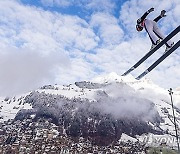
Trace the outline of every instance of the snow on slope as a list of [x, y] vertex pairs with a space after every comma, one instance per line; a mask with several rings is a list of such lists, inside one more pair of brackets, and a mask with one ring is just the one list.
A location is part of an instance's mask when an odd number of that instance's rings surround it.
[[[154, 102], [159, 110], [164, 107], [167, 109], [170, 114], [171, 114], [170, 98], [167, 90], [160, 87], [152, 83], [150, 80], [146, 79], [138, 80], [134, 79], [134, 77], [130, 75], [123, 77], [125, 76], [120, 76], [113, 72], [108, 75], [102, 77], [98, 77], [89, 82], [85, 81], [81, 83], [81, 86], [75, 84], [65, 85], [45, 86], [36, 91], [52, 94], [61, 95], [71, 99], [74, 98], [82, 98], [92, 100], [96, 100], [98, 96], [97, 95], [97, 91], [105, 91], [109, 96], [114, 97], [119, 96], [119, 93], [124, 93], [122, 94], [126, 95], [127, 91], [124, 91], [123, 86], [124, 84], [129, 86], [133, 89], [125, 89], [130, 91], [132, 92], [128, 92], [129, 93], [134, 93], [138, 92], [139, 96], [143, 98], [148, 99]], [[17, 112], [19, 110], [23, 108], [32, 108], [27, 104], [23, 105], [23, 103], [21, 103], [26, 95], [22, 95], [24, 96], [15, 97], [4, 102], [5, 98], [0, 98], [0, 115], [7, 118], [4, 119], [12, 118]], [[180, 95], [179, 91], [175, 91], [173, 97], [175, 106], [176, 105], [180, 102]], [[100, 86], [92, 84], [93, 83], [98, 83], [99, 85]]]
[[[86, 81], [78, 82], [74, 84], [67, 85], [63, 85], [45, 86], [37, 90], [38, 92], [42, 92], [50, 94], [61, 95], [71, 99], [76, 98], [87, 99], [91, 101], [99, 99], [103, 92], [107, 95], [114, 99], [123, 96], [123, 95], [130, 96], [132, 95], [140, 98], [149, 100], [153, 102], [159, 114], [164, 121], [160, 124], [160, 128], [162, 129], [171, 135], [175, 134], [174, 129], [172, 113], [172, 109], [169, 94], [167, 89], [164, 89], [156, 85], [149, 80], [145, 78], [141, 80], [136, 80], [133, 76], [129, 75], [124, 77], [125, 76], [120, 76], [113, 72], [108, 75], [95, 78], [91, 81]], [[24, 104], [24, 99], [27, 94], [21, 96], [17, 96], [10, 99], [6, 98], [0, 98], [0, 122], [5, 121], [9, 119], [13, 119], [17, 113], [21, 109], [31, 109], [32, 107], [28, 104]], [[180, 90], [175, 91], [173, 96], [174, 104], [176, 105], [180, 104]], [[180, 120], [180, 110], [176, 109], [175, 114], [177, 118], [179, 128]], [[121, 110], [118, 107], [116, 111], [117, 112]], [[143, 136], [138, 139], [144, 140]], [[138, 108], [143, 107], [143, 103], [140, 107], [139, 105]], [[131, 109], [136, 111], [136, 107]], [[133, 107], [130, 104], [129, 108]], [[123, 137], [127, 138], [124, 135]], [[114, 105], [116, 104], [112, 104], [112, 106]], [[101, 93], [101, 95], [98, 94]]]
[[29, 106], [31, 105], [23, 102], [25, 95], [23, 96], [18, 96], [11, 98], [5, 97], [7, 98], [0, 98], [0, 122], [7, 121], [9, 119], [14, 119], [15, 117], [15, 116], [20, 109], [30, 109], [33, 107]]
[[[168, 129], [171, 131], [175, 130], [174, 129], [174, 127], [172, 123], [172, 105], [171, 107], [170, 97], [169, 93], [167, 89], [164, 89], [153, 83], [153, 82], [146, 78], [139, 80], [134, 79], [134, 77], [130, 75], [123, 77], [125, 76], [119, 76], [115, 73], [111, 73], [107, 76], [101, 77], [94, 79], [95, 82], [103, 83], [114, 82], [121, 82], [126, 84], [130, 86], [136, 91], [138, 91], [141, 95], [141, 97], [148, 99], [154, 102], [159, 113], [164, 120], [166, 125], [162, 124], [161, 128], [164, 129]], [[174, 91], [173, 95], [173, 99], [174, 105], [178, 105], [180, 102], [180, 91], [176, 90], [178, 91]], [[180, 125], [179, 117], [180, 119], [180, 112], [175, 112], [175, 115], [177, 118]], [[169, 114], [171, 117], [168, 117]]]

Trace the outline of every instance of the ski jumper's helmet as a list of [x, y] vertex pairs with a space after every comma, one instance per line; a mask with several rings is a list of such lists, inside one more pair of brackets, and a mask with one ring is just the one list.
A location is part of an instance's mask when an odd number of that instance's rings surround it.
[[144, 26], [144, 21], [143, 21], [140, 19], [137, 20], [136, 29], [138, 31], [142, 31]]

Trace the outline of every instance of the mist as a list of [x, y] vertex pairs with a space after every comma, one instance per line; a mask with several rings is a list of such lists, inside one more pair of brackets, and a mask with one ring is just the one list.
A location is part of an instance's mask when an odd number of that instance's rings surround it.
[[98, 98], [97, 96], [98, 103], [99, 101], [98, 107], [101, 111], [107, 114], [111, 114], [116, 118], [140, 118], [143, 120], [153, 120], [157, 115], [157, 111], [153, 102], [147, 99], [143, 98], [142, 94], [140, 92], [136, 91], [125, 83], [113, 83], [107, 86], [103, 89], [106, 94], [102, 97]]
[[7, 48], [0, 52], [0, 96], [7, 96], [15, 95], [27, 92], [35, 89], [46, 84], [55, 82], [56, 73], [59, 67], [67, 68], [70, 64], [68, 59], [65, 54], [62, 53], [64, 52], [54, 52], [43, 54], [41, 52], [37, 52], [32, 50], [26, 49]]

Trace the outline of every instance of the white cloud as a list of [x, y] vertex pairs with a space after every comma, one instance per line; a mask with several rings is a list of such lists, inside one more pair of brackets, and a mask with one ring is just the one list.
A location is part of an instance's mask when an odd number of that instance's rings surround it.
[[[14, 94], [40, 86], [47, 83], [54, 83], [57, 81], [66, 82], [65, 78], [63, 81], [56, 75], [60, 75], [69, 71], [68, 76], [73, 76], [72, 80], [74, 81], [78, 78], [82, 78], [77, 75], [74, 75], [70, 72], [79, 72], [79, 66], [83, 64], [88, 65], [88, 62], [86, 62], [82, 59], [81, 63], [75, 63], [78, 54], [74, 54], [71, 50], [80, 50], [84, 52], [88, 52], [97, 46], [98, 38], [85, 20], [75, 16], [69, 16], [48, 12], [35, 7], [25, 6], [14, 1], [0, 1], [0, 43], [1, 64], [0, 75], [1, 86], [0, 90], [1, 94]], [[85, 72], [90, 72], [89, 67], [84, 67], [83, 71], [87, 75]], [[75, 58], [70, 61], [70, 57], [74, 57]], [[58, 70], [63, 70], [62, 72], [58, 72]]]
[[53, 52], [48, 55], [43, 55], [40, 53], [36, 53], [38, 52], [28, 49], [23, 49], [13, 48], [14, 47], [10, 48], [3, 49], [4, 53], [0, 53], [0, 71], [0, 89], [1, 95], [12, 95], [17, 94], [38, 88], [37, 86], [41, 86], [46, 83], [51, 83], [54, 79], [55, 74], [56, 76], [56, 69], [59, 67], [68, 68], [69, 62], [68, 58], [64, 55], [57, 52]]
[[87, 61], [80, 56], [72, 59], [71, 60], [71, 68], [65, 69], [60, 68], [58, 73], [58, 78], [56, 79], [58, 83], [63, 83], [65, 81], [66, 83], [70, 83], [78, 81], [91, 80], [95, 75], [96, 77], [98, 73], [93, 70], [94, 68], [94, 64], [92, 64]]
[[144, 120], [152, 120], [153, 118], [156, 114], [156, 110], [153, 105], [153, 104], [150, 100], [143, 98], [142, 99], [142, 94], [141, 94], [125, 84], [121, 83], [119, 84], [115, 83], [111, 83], [111, 84], [103, 88], [103, 90], [107, 95], [99, 97], [99, 94], [98, 97], [95, 99], [97, 99], [99, 104], [100, 104], [97, 108], [101, 110], [103, 112], [107, 114], [111, 114], [117, 118], [124, 118], [124, 117], [128, 118], [137, 117], [139, 118], [140, 117]]
[[[104, 48], [104, 47], [96, 49], [96, 54], [94, 55], [88, 55], [87, 58], [95, 64], [100, 70], [104, 70], [106, 72], [104, 73], [116, 72], [120, 75], [124, 73], [127, 69], [141, 58], [149, 48], [150, 46], [148, 48], [148, 43], [149, 43], [147, 39], [145, 40], [137, 38], [129, 41], [127, 41], [121, 42], [120, 44], [112, 46], [111, 48]], [[142, 46], [142, 42], [144, 42], [143, 44]]]
[[99, 37], [100, 37], [101, 41], [103, 41], [103, 45], [110, 45], [119, 44], [122, 40], [124, 33], [122, 29], [120, 27], [116, 18], [109, 14], [105, 13], [95, 13], [97, 14], [93, 14], [91, 18], [90, 25], [96, 30]]
[[[147, 53], [151, 45], [149, 38], [145, 32], [140, 33], [136, 32], [135, 27], [136, 21], [145, 11], [151, 7], [155, 7], [155, 11], [148, 16], [152, 19], [158, 15], [162, 9], [167, 9], [167, 17], [162, 20], [159, 25], [162, 30], [166, 35], [180, 24], [180, 1], [174, 0], [166, 0], [153, 2], [150, 0], [145, 1], [135, 0], [131, 0], [124, 3], [121, 9], [119, 19], [118, 19], [111, 14], [116, 7], [115, 1], [107, 0], [67, 1], [59, 0], [40, 0], [44, 5], [53, 7], [55, 4], [60, 7], [66, 7], [76, 5], [89, 12], [92, 13], [86, 20], [75, 15], [63, 15], [57, 12], [44, 11], [43, 8], [38, 8], [34, 6], [26, 6], [19, 2], [10, 0], [0, 1], [0, 52], [2, 60], [0, 71], [0, 80], [5, 84], [1, 84], [0, 93], [6, 88], [6, 95], [11, 90], [15, 92], [22, 89], [27, 90], [46, 83], [66, 83], [83, 80], [87, 80], [94, 77], [102, 71], [102, 73], [116, 72], [121, 74], [135, 63], [140, 58]], [[172, 86], [177, 88], [180, 84], [178, 72], [180, 62], [179, 57], [179, 49], [147, 76], [156, 83], [164, 87]], [[131, 74], [137, 76], [164, 52], [163, 48], [158, 51], [135, 71]], [[33, 68], [30, 64], [34, 62], [37, 65], [37, 70], [42, 70], [42, 74], [38, 72], [37, 76], [28, 73], [26, 67], [30, 70]], [[180, 37], [179, 35], [172, 39], [176, 42]], [[20, 81], [15, 83], [12, 76]], [[7, 83], [4, 75], [8, 75]], [[31, 86], [28, 82], [34, 80]], [[27, 74], [25, 78], [20, 74]], [[11, 72], [12, 67], [16, 72]], [[8, 88], [11, 84], [14, 88]], [[46, 71], [42, 66], [43, 64], [46, 68]], [[7, 60], [9, 56], [11, 60]], [[27, 57], [30, 57], [29, 62]], [[20, 80], [24, 81], [21, 84]], [[35, 57], [34, 61], [32, 57]], [[40, 62], [38, 66], [38, 60]]]

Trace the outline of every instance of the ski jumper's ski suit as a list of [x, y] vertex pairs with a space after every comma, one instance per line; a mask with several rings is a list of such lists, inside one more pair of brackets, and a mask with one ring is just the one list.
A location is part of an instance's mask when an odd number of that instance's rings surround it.
[[[149, 13], [148, 11], [146, 12], [145, 12], [143, 16], [139, 19], [137, 20], [137, 24], [139, 24], [144, 27], [149, 36], [151, 40], [152, 44], [156, 45], [156, 42], [160, 39], [164, 39], [165, 37], [166, 36], [162, 33], [157, 25], [157, 22], [163, 17], [160, 15], [153, 20], [147, 19], [146, 18]], [[173, 42], [170, 39], [166, 44], [167, 47], [170, 47]]]

